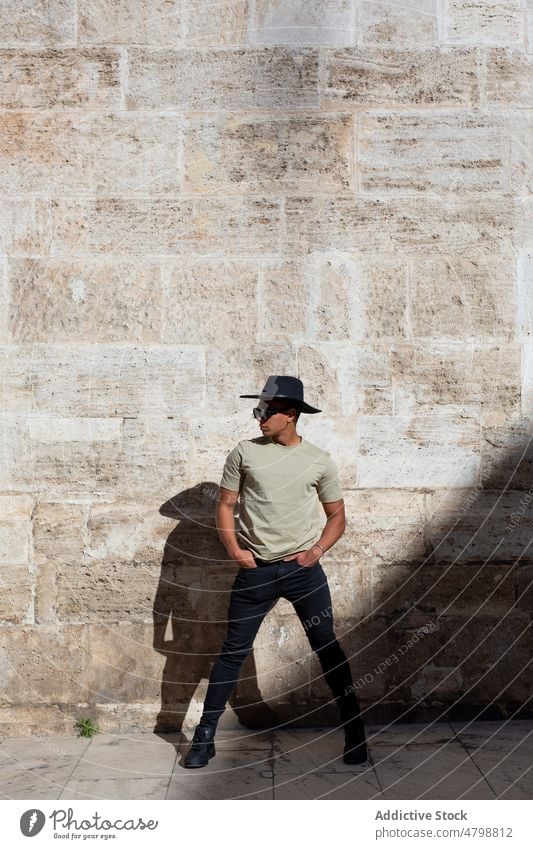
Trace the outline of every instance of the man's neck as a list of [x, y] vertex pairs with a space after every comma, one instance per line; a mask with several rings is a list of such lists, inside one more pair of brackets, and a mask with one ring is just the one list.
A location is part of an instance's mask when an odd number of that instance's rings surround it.
[[291, 447], [298, 444], [302, 441], [302, 437], [295, 432], [293, 435], [280, 435], [276, 437], [270, 436], [271, 441], [289, 447]]

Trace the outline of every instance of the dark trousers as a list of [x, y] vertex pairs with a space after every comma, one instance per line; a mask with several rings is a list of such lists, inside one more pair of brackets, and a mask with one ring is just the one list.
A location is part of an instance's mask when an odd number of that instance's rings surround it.
[[292, 604], [303, 626], [311, 647], [318, 657], [325, 679], [335, 698], [344, 725], [362, 729], [358, 703], [347, 658], [334, 633], [331, 598], [327, 578], [319, 561], [311, 567], [300, 566], [296, 560], [267, 562], [255, 557], [257, 568], [240, 568], [233, 583], [228, 610], [228, 630], [221, 652], [212, 669], [200, 724], [216, 725], [238, 680], [241, 665], [251, 649], [255, 637], [264, 618], [279, 597], [287, 598]]

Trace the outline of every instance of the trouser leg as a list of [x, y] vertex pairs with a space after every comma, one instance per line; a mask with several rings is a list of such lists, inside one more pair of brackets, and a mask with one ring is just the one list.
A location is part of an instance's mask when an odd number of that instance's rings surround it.
[[227, 635], [219, 655], [213, 666], [210, 677], [200, 724], [216, 726], [225, 709], [226, 703], [233, 691], [239, 677], [241, 666], [252, 647], [255, 637], [264, 618], [275, 602], [275, 584], [268, 569], [258, 567], [254, 569], [241, 569], [236, 577], [231, 593], [228, 609], [228, 624]]
[[362, 729], [359, 703], [356, 695], [349, 663], [346, 656], [335, 635], [331, 597], [327, 578], [320, 564], [318, 563], [311, 567], [301, 569], [288, 576], [288, 595], [303, 626], [311, 647], [318, 657], [325, 679], [337, 703], [343, 725]]

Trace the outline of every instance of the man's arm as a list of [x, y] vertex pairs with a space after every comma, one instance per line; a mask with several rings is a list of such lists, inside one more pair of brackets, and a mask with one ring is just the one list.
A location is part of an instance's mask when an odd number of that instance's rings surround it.
[[344, 499], [331, 502], [321, 502], [327, 517], [326, 524], [318, 541], [318, 545], [315, 551], [319, 551], [319, 547], [323, 548], [325, 552], [335, 544], [345, 531], [346, 525]]
[[241, 549], [235, 532], [234, 507], [237, 501], [239, 494], [239, 490], [233, 490], [220, 486], [215, 518], [217, 530], [220, 538], [226, 549], [231, 559], [236, 561], [242, 566], [257, 568], [252, 553], [247, 550]]

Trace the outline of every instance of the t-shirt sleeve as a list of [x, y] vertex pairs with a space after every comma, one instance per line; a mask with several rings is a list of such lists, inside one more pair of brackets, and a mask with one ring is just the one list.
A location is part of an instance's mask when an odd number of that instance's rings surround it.
[[338, 476], [338, 472], [336, 464], [332, 456], [328, 454], [325, 465], [320, 478], [317, 483], [317, 491], [320, 501], [324, 503], [337, 501], [342, 499], [343, 497]]
[[220, 486], [237, 492], [240, 488], [242, 472], [242, 450], [241, 443], [238, 443], [227, 456], [222, 475]]

